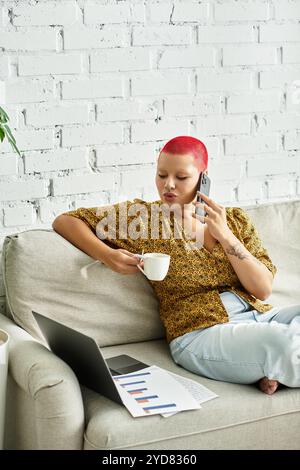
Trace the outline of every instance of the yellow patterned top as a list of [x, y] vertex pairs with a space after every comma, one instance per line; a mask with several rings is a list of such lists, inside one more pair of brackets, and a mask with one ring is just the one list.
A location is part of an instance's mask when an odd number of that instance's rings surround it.
[[[246, 291], [240, 282], [222, 246], [218, 241], [211, 252], [202, 247], [191, 249], [190, 239], [185, 236], [184, 229], [182, 238], [174, 237], [174, 216], [169, 219], [173, 234], [167, 238], [162, 231], [165, 215], [159, 214], [159, 237], [151, 239], [151, 224], [149, 219], [147, 236], [135, 238], [125, 237], [119, 231], [119, 217], [121, 205], [127, 207], [130, 215], [130, 205], [138, 203], [150, 213], [150, 205], [155, 204], [158, 208], [163, 201], [146, 202], [139, 198], [132, 201], [126, 201], [107, 206], [101, 206], [101, 215], [98, 208], [83, 208], [63, 213], [83, 220], [99, 238], [97, 225], [108, 213], [102, 211], [113, 207], [116, 212], [116, 233], [103, 241], [113, 248], [123, 248], [133, 253], [152, 252], [157, 252], [170, 254], [171, 258], [168, 274], [163, 281], [150, 281], [159, 301], [160, 316], [165, 328], [168, 344], [177, 337], [197, 329], [230, 321], [219, 294], [229, 290], [236, 293], [249, 303], [255, 309], [260, 312], [265, 312], [271, 309], [272, 305], [264, 303]], [[265, 265], [274, 276], [277, 270], [269, 257], [267, 250], [263, 247], [258, 233], [249, 216], [242, 208], [234, 207], [226, 207], [228, 227], [243, 244], [249, 252]], [[136, 214], [127, 216], [128, 225], [138, 218]], [[143, 229], [145, 219], [141, 218], [141, 224], [137, 227]]]

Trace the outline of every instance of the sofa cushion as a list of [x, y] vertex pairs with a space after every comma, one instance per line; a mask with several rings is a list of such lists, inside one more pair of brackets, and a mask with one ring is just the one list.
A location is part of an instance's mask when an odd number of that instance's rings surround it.
[[164, 337], [164, 329], [159, 317], [158, 301], [150, 284], [142, 273], [127, 275], [117, 273], [90, 257], [52, 230], [37, 229], [14, 234], [5, 238], [2, 255], [2, 263], [8, 314], [12, 316], [15, 322], [37, 338], [43, 338], [30, 310], [34, 310], [67, 325], [92, 337], [102, 346], [142, 341]]
[[266, 302], [276, 306], [282, 306], [296, 304], [300, 304], [300, 200], [280, 203], [266, 204], [255, 206], [249, 206], [245, 208], [253, 221], [269, 253], [270, 257], [277, 268], [277, 272], [274, 279], [273, 288], [273, 292]]
[[104, 348], [103, 354], [106, 358], [121, 354], [127, 354], [151, 365], [153, 364], [175, 373], [196, 381], [218, 394], [218, 398], [203, 403], [201, 409], [181, 412], [167, 418], [157, 415], [133, 418], [126, 408], [84, 387], [82, 388], [87, 424], [85, 435], [85, 449], [182, 449], [249, 449], [253, 448], [264, 449], [299, 449], [300, 407], [300, 396], [299, 389], [281, 388], [272, 397], [260, 391], [255, 384], [251, 385], [236, 384], [208, 379], [188, 371], [173, 362], [168, 346], [163, 339], [144, 343], [116, 346]]

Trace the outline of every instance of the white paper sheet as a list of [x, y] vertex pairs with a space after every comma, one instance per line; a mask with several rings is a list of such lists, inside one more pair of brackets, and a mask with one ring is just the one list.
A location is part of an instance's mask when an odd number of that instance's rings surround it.
[[[218, 395], [213, 392], [206, 387], [191, 379], [188, 379], [179, 375], [173, 373], [169, 371], [166, 371], [187, 389], [196, 400], [200, 404], [210, 400], [218, 397]], [[169, 417], [178, 412], [170, 412], [162, 414], [163, 417]]]
[[151, 366], [133, 373], [122, 375], [112, 376], [117, 387], [124, 404], [133, 417], [148, 416], [165, 413], [169, 410], [173, 412], [177, 412], [185, 410], [198, 409], [202, 407], [186, 388], [167, 371], [155, 366]]

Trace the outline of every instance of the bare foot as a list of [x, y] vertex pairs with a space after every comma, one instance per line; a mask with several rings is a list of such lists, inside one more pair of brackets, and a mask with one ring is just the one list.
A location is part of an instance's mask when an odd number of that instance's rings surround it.
[[269, 395], [274, 394], [277, 389], [279, 385], [279, 382], [276, 380], [266, 378], [268, 377], [263, 377], [263, 378], [259, 380], [258, 385], [260, 389], [261, 390], [265, 393]]

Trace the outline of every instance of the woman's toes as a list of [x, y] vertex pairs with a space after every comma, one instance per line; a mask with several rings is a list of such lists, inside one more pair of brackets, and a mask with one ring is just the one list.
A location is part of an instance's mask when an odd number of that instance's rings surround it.
[[259, 382], [259, 388], [265, 393], [270, 395], [274, 393], [277, 389], [279, 385], [279, 382], [276, 380], [266, 378], [268, 377], [263, 377]]

